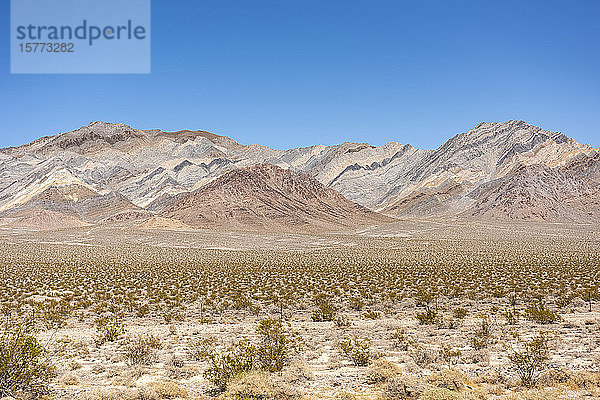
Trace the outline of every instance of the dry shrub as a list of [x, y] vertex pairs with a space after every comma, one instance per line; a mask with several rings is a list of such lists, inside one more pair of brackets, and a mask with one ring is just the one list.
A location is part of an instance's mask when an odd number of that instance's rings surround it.
[[401, 374], [401, 370], [398, 365], [388, 360], [382, 359], [378, 359], [371, 364], [367, 369], [366, 373], [368, 382], [371, 383], [380, 383], [385, 382], [392, 378]]
[[219, 398], [226, 399], [250, 399], [273, 400], [283, 400], [292, 399], [299, 396], [288, 386], [281, 382], [274, 382], [270, 374], [264, 371], [250, 371], [250, 372], [239, 375], [232, 379], [227, 386], [227, 391]]
[[491, 385], [504, 384], [506, 381], [506, 377], [497, 371], [491, 371], [484, 374], [478, 375], [473, 379], [474, 383], [479, 384], [485, 383], [486, 384]]
[[357, 400], [357, 396], [353, 393], [352, 393], [344, 391], [336, 394], [334, 398], [336, 400]]
[[309, 366], [301, 359], [295, 359], [290, 362], [290, 364], [283, 369], [282, 373], [282, 377], [285, 382], [292, 383], [300, 383], [308, 381], [313, 379], [313, 373]]
[[552, 387], [563, 384], [567, 383], [571, 377], [571, 373], [568, 371], [563, 369], [557, 370], [559, 369], [549, 369], [541, 374], [537, 382], [542, 386], [547, 387]]
[[157, 357], [156, 350], [162, 348], [161, 342], [159, 338], [151, 335], [145, 336], [139, 336], [129, 340], [125, 348], [125, 359], [129, 365], [148, 365], [157, 361]]
[[558, 390], [554, 389], [533, 389], [521, 392], [520, 393], [519, 400], [557, 400], [565, 398]]
[[61, 378], [61, 382], [65, 385], [70, 386], [75, 386], [79, 384], [79, 381], [75, 375], [71, 374], [68, 374]]
[[569, 374], [569, 378], [567, 382], [566, 382], [568, 387], [577, 390], [589, 390], [597, 388], [600, 388], [600, 373], [596, 372], [582, 371], [574, 371]]
[[79, 396], [83, 400], [158, 400], [158, 397], [142, 397], [140, 390], [126, 389], [125, 390], [121, 389], [111, 388], [113, 389], [105, 389], [95, 390]]
[[429, 383], [439, 388], [443, 388], [455, 391], [462, 391], [465, 387], [465, 383], [468, 382], [468, 378], [458, 369], [447, 369], [440, 372], [432, 374], [428, 379]]
[[448, 389], [442, 388], [436, 388], [432, 389], [427, 389], [419, 398], [419, 400], [463, 400], [462, 396], [456, 392]]
[[476, 390], [471, 390], [463, 392], [462, 396], [464, 400], [487, 400], [488, 398], [488, 394], [481, 389], [474, 389]]
[[161, 380], [161, 381], [150, 382], [150, 387], [155, 391], [159, 399], [170, 399], [187, 398], [188, 394], [187, 389], [178, 384], [177, 382], [168, 380]]
[[180, 368], [171, 366], [167, 368], [166, 374], [169, 378], [177, 380], [186, 379], [192, 378], [192, 377], [200, 375], [200, 369], [194, 366], [185, 366]]
[[411, 376], [401, 375], [391, 378], [384, 387], [383, 394], [383, 398], [387, 400], [416, 399], [428, 388], [426, 382]]
[[439, 350], [427, 348], [421, 345], [415, 345], [413, 350], [410, 353], [410, 355], [413, 360], [419, 367], [424, 368], [431, 364], [436, 363], [440, 358], [440, 354]]
[[272, 399], [275, 395], [275, 386], [269, 374], [263, 371], [253, 371], [239, 375], [230, 381], [227, 387], [224, 398], [238, 399]]

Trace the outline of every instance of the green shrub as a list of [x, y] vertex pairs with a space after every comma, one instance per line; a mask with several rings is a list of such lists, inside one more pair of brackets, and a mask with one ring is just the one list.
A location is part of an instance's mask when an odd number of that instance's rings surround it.
[[119, 318], [115, 316], [116, 317], [102, 317], [97, 319], [95, 323], [97, 335], [96, 336], [96, 342], [99, 346], [107, 342], [113, 342], [119, 339], [126, 331], [126, 329], [123, 323]]
[[350, 303], [349, 304], [350, 308], [356, 311], [360, 311], [365, 305], [364, 301], [359, 297], [354, 297], [350, 299]]
[[299, 350], [299, 340], [291, 333], [287, 331], [280, 320], [270, 319], [260, 320], [256, 330], [259, 340], [259, 344], [253, 344], [247, 340], [243, 340], [232, 345], [224, 352], [220, 353], [210, 350], [206, 351], [207, 355], [202, 357], [210, 362], [210, 367], [205, 373], [205, 377], [222, 392], [233, 377], [255, 370], [262, 370], [272, 372], [278, 372], [282, 370]]
[[351, 323], [345, 315], [340, 315], [335, 318], [334, 322], [337, 328], [346, 328], [350, 326], [352, 324]]
[[403, 351], [408, 351], [410, 346], [415, 344], [414, 340], [408, 338], [404, 331], [399, 328], [397, 328], [391, 335], [392, 346], [396, 349]]
[[264, 370], [271, 372], [280, 372], [283, 368], [299, 350], [299, 342], [295, 336], [290, 332], [286, 330], [281, 320], [271, 319], [264, 319], [259, 322], [257, 329], [257, 333], [259, 337], [260, 343], [257, 348], [257, 352], [258, 368]]
[[371, 343], [370, 339], [361, 339], [355, 336], [353, 337], [339, 342], [338, 347], [341, 353], [352, 361], [353, 364], [357, 366], [364, 366], [368, 365], [371, 359], [370, 345]]
[[200, 339], [193, 340], [188, 343], [188, 353], [192, 359], [196, 361], [200, 361], [209, 360], [215, 349], [216, 342], [214, 338], [202, 338]]
[[418, 320], [421, 325], [431, 325], [439, 323], [440, 319], [436, 310], [433, 309], [427, 305], [425, 311], [426, 312], [421, 313], [417, 312], [416, 315], [417, 320]]
[[440, 354], [444, 361], [450, 366], [458, 364], [459, 361], [462, 354], [461, 350], [457, 348], [454, 348], [444, 345], [443, 344]]
[[35, 337], [32, 324], [26, 323], [6, 323], [0, 329], [0, 398], [11, 396], [15, 397], [20, 393], [24, 393], [36, 397], [49, 392], [49, 381], [55, 376], [54, 368], [49, 362], [44, 348]]
[[364, 316], [365, 319], [376, 320], [381, 318], [381, 313], [377, 311], [369, 311], [365, 313]]
[[233, 344], [224, 353], [219, 353], [215, 352], [210, 355], [208, 360], [210, 364], [209, 368], [204, 373], [206, 379], [214, 385], [219, 391], [224, 391], [231, 379], [238, 375], [252, 370], [256, 362], [257, 354], [257, 347], [245, 339]]
[[461, 320], [465, 318], [468, 314], [468, 312], [466, 309], [459, 307], [455, 309], [454, 308], [453, 314], [454, 318]]
[[549, 355], [549, 339], [548, 335], [541, 332], [538, 336], [527, 342], [518, 341], [522, 350], [512, 350], [508, 357], [516, 371], [520, 379], [523, 386], [530, 387], [534, 385], [540, 374], [546, 367], [550, 358]]

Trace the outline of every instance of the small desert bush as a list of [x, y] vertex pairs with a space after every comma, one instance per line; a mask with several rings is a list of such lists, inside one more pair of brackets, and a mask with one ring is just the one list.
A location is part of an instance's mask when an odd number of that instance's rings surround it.
[[372, 320], [376, 320], [381, 318], [381, 313], [377, 311], [370, 310], [364, 314], [364, 318], [367, 319]]
[[210, 363], [210, 367], [205, 372], [205, 376], [218, 390], [225, 390], [228, 384], [235, 376], [255, 370], [261, 370], [271, 372], [280, 372], [283, 368], [299, 350], [299, 341], [293, 333], [289, 332], [280, 320], [270, 319], [260, 320], [256, 330], [259, 340], [256, 345], [247, 340], [242, 340], [232, 345], [225, 351], [220, 353], [213, 350], [204, 358]]
[[413, 360], [419, 367], [424, 368], [431, 364], [436, 363], [440, 358], [440, 353], [437, 349], [427, 348], [420, 344], [416, 344], [413, 349], [410, 353], [410, 355]]
[[437, 311], [427, 305], [424, 312], [420, 313], [421, 312], [417, 312], [415, 316], [421, 325], [432, 325], [437, 324], [439, 323], [441, 318], [439, 316]]
[[549, 353], [549, 336], [545, 333], [541, 333], [530, 341], [525, 341], [519, 340], [519, 345], [520, 349], [513, 349], [508, 357], [511, 363], [515, 369], [520, 379], [523, 386], [530, 387], [534, 385], [542, 371], [547, 367], [550, 358]]
[[390, 379], [385, 385], [383, 391], [383, 399], [388, 400], [413, 399], [417, 399], [419, 395], [425, 391], [426, 387], [426, 383], [423, 381], [415, 377], [406, 375], [400, 375]]
[[55, 376], [54, 368], [49, 362], [44, 348], [36, 338], [32, 323], [24, 322], [6, 322], [0, 328], [0, 398], [22, 394], [26, 394], [32, 397], [37, 397], [48, 392], [50, 380]]
[[382, 359], [376, 360], [368, 367], [366, 373], [368, 383], [380, 383], [385, 382], [392, 378], [401, 374], [401, 370], [398, 365], [388, 360]]
[[255, 345], [246, 340], [242, 340], [228, 347], [225, 352], [213, 352], [208, 358], [210, 366], [204, 373], [205, 378], [214, 385], [218, 390], [223, 391], [226, 389], [228, 383], [236, 376], [253, 370], [256, 362], [257, 350]]
[[351, 323], [348, 318], [344, 315], [340, 315], [335, 318], [334, 322], [337, 328], [346, 328], [350, 326], [352, 324]]
[[468, 314], [468, 311], [465, 309], [461, 307], [459, 307], [453, 310], [453, 315], [455, 319], [461, 320], [465, 318]]
[[199, 339], [191, 340], [188, 344], [187, 352], [192, 359], [196, 361], [201, 361], [209, 359], [213, 353], [215, 348], [216, 342], [214, 338], [201, 338]]
[[458, 364], [459, 361], [462, 355], [462, 353], [460, 349], [451, 347], [444, 345], [441, 350], [440, 354], [445, 363], [451, 366]]
[[405, 332], [398, 327], [391, 335], [391, 340], [393, 348], [403, 351], [408, 351], [410, 346], [414, 345], [415, 342], [407, 336]]
[[291, 331], [288, 326], [284, 326], [281, 320], [271, 319], [264, 319], [259, 322], [256, 331], [260, 341], [257, 350], [258, 368], [264, 370], [271, 372], [280, 372], [283, 368], [299, 350], [300, 345], [298, 339]]
[[361, 339], [355, 336], [349, 339], [341, 340], [338, 344], [338, 346], [340, 353], [352, 361], [353, 364], [357, 366], [367, 366], [371, 359], [371, 353], [370, 346], [371, 342], [369, 338]]
[[439, 372], [434, 373], [428, 377], [429, 383], [436, 387], [441, 388], [447, 389], [455, 391], [462, 391], [465, 387], [465, 383], [468, 379], [460, 370], [456, 369], [446, 369]]
[[95, 321], [96, 329], [96, 344], [101, 345], [107, 342], [113, 342], [119, 339], [127, 331], [122, 321], [118, 317], [114, 316], [112, 317], [103, 317], [99, 318]]
[[313, 311], [311, 317], [314, 322], [326, 322], [335, 320], [337, 310], [331, 303], [330, 301], [326, 300], [320, 300], [317, 305], [317, 310]]
[[156, 350], [160, 349], [162, 346], [160, 339], [154, 335], [140, 336], [130, 339], [125, 348], [125, 356], [126, 360], [129, 365], [148, 365], [154, 362], [156, 362], [157, 358]]
[[533, 302], [528, 305], [525, 311], [525, 314], [527, 318], [535, 322], [542, 324], [549, 324], [554, 323], [560, 321], [560, 315], [554, 311], [550, 310], [541, 298], [537, 299], [539, 300]]
[[472, 347], [477, 350], [480, 350], [487, 347], [490, 343], [493, 338], [492, 329], [493, 331], [493, 322], [490, 316], [484, 315], [479, 318], [479, 323], [476, 330], [472, 333], [471, 341]]

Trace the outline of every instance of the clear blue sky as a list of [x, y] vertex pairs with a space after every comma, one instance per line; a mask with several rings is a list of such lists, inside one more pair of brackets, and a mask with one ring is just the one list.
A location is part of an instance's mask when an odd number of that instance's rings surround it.
[[393, 140], [423, 148], [435, 148], [450, 137], [473, 127], [479, 122], [522, 119], [551, 131], [560, 131], [584, 143], [600, 147], [600, 0], [554, 1], [390, 1], [316, 0], [195, 1], [152, 0], [152, 73], [148, 75], [11, 75], [9, 55], [9, 1], [5, 0], [1, 4], [0, 69], [0, 147], [23, 144], [41, 136], [75, 129], [94, 120], [126, 123], [141, 129], [202, 129], [232, 137], [244, 144], [257, 143], [279, 148], [357, 141], [380, 145]]

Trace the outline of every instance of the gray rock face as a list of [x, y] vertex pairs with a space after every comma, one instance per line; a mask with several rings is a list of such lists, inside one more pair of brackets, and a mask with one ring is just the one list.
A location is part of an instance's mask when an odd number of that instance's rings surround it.
[[[589, 199], [600, 179], [600, 157], [598, 151], [558, 133], [548, 132], [519, 120], [503, 123], [482, 123], [468, 132], [457, 135], [435, 150], [421, 150], [394, 142], [378, 147], [357, 143], [279, 150], [257, 145], [244, 146], [229, 138], [202, 131], [184, 131], [169, 133], [158, 130], [140, 131], [123, 124], [95, 122], [75, 131], [42, 138], [23, 146], [0, 150], [0, 212], [6, 215], [28, 208], [65, 213], [88, 223], [123, 216], [143, 216], [150, 212], [158, 212], [171, 203], [174, 197], [194, 192], [231, 170], [267, 163], [298, 172], [304, 172], [348, 199], [363, 206], [395, 216], [440, 216], [530, 218], [555, 219], [596, 214], [588, 210], [594, 203], [582, 206], [580, 200]], [[568, 208], [585, 208], [574, 213], [563, 210], [555, 213], [497, 212], [508, 207], [506, 196], [517, 198], [527, 195], [519, 188], [524, 188], [535, 198], [549, 184], [562, 194], [549, 196], [549, 203], [566, 202]], [[552, 207], [545, 203], [534, 206], [540, 208]], [[87, 198], [76, 195], [85, 190]], [[57, 192], [67, 199], [58, 199]]]

